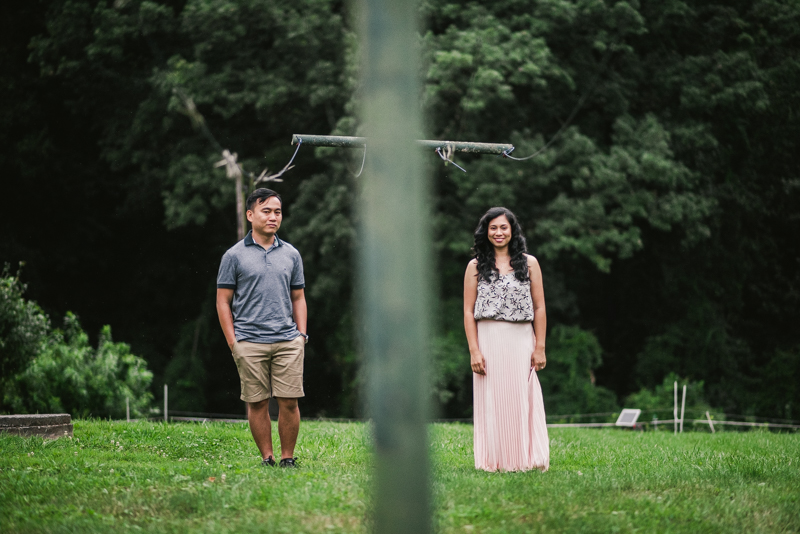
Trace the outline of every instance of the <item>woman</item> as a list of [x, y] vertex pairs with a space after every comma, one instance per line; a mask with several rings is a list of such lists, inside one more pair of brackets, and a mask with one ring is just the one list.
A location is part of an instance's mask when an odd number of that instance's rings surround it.
[[467, 267], [464, 285], [464, 322], [470, 352], [474, 392], [474, 455], [476, 468], [488, 471], [523, 471], [534, 469], [545, 471], [549, 468], [549, 446], [542, 395], [536, 372], [546, 366], [545, 347], [546, 315], [541, 271], [537, 259], [527, 254], [525, 238], [515, 215], [507, 208], [493, 207], [482, 217], [474, 234], [474, 258]]

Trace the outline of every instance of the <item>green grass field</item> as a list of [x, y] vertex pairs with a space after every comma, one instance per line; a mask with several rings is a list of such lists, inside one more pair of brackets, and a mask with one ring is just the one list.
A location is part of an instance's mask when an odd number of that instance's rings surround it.
[[[299, 445], [300, 470], [262, 468], [246, 424], [176, 424], [76, 421], [74, 439], [47, 440], [0, 436], [0, 532], [96, 532], [129, 531], [170, 532], [367, 532], [370, 502], [369, 445], [364, 424], [304, 422]], [[439, 424], [431, 426], [432, 476], [435, 528], [440, 532], [800, 532], [800, 434], [776, 434], [763, 431], [708, 433], [631, 432], [614, 429], [551, 429], [551, 470], [546, 473], [486, 473], [473, 470], [471, 425]]]

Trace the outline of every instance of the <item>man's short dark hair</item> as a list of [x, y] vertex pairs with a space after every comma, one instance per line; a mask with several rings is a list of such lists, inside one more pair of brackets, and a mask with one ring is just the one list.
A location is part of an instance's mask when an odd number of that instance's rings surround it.
[[272, 197], [276, 197], [282, 204], [282, 200], [279, 194], [271, 189], [263, 188], [259, 188], [250, 193], [246, 200], [246, 210], [248, 211], [253, 210], [253, 206], [257, 203], [258, 204], [265, 202], [268, 198]]

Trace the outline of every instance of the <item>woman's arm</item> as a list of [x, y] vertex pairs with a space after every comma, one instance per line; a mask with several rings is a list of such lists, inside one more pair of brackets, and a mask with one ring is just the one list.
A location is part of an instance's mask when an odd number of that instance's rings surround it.
[[485, 376], [485, 360], [478, 346], [477, 323], [474, 317], [474, 308], [477, 297], [477, 260], [472, 260], [468, 265], [465, 275], [464, 284], [464, 323], [465, 331], [469, 347], [472, 372]]
[[528, 262], [529, 274], [531, 282], [531, 294], [534, 312], [534, 318], [533, 325], [535, 336], [535, 345], [533, 353], [531, 356], [531, 365], [537, 372], [546, 366], [545, 343], [547, 321], [546, 316], [545, 302], [541, 269], [537, 260], [534, 256], [527, 255]]

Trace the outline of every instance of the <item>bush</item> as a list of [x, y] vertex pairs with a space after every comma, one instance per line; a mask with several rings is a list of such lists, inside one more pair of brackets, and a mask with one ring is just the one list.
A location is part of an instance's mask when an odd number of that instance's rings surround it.
[[800, 408], [800, 344], [792, 347], [777, 349], [766, 362], [760, 362], [757, 368], [756, 379], [762, 384], [768, 384], [770, 387], [754, 388], [759, 394], [751, 396], [755, 398], [755, 410], [762, 413], [770, 413], [787, 420], [798, 419], [798, 408]]
[[69, 413], [76, 417], [99, 416], [123, 418], [126, 412], [126, 398], [130, 399], [131, 414], [137, 416], [147, 415], [152, 399], [149, 387], [153, 377], [144, 360], [132, 354], [127, 343], [113, 343], [110, 326], [106, 326], [101, 330], [97, 349], [92, 348], [75, 315], [67, 312], [63, 330], [51, 330], [49, 319], [33, 301], [24, 301], [22, 294], [25, 289], [17, 277], [8, 276], [6, 267], [0, 280], [0, 348], [3, 352], [2, 410], [18, 413]]
[[26, 367], [42, 348], [50, 327], [49, 318], [34, 301], [27, 301], [22, 297], [26, 287], [20, 280], [20, 270], [15, 277], [9, 274], [9, 265], [5, 264], [0, 279], [0, 378], [0, 385], [6, 390], [5, 382]]
[[[547, 414], [582, 414], [604, 412], [615, 412], [619, 410], [616, 397], [611, 390], [595, 384], [593, 372], [602, 362], [602, 348], [594, 334], [573, 326], [556, 326], [547, 336], [547, 368], [538, 374], [542, 389]], [[432, 345], [433, 352], [431, 390], [434, 402], [444, 409], [455, 401], [458, 405], [467, 407], [464, 414], [444, 413], [445, 417], [471, 415], [472, 373], [469, 364], [470, 359], [467, 344], [462, 330], [458, 330], [453, 326], [449, 329], [443, 334], [434, 338]], [[450, 316], [455, 316], [455, 303], [446, 303], [452, 307]]]
[[471, 400], [471, 382], [472, 375], [468, 345], [463, 331], [450, 330], [433, 338], [431, 346], [432, 360], [430, 368], [431, 377], [430, 381], [432, 398], [435, 406], [441, 409], [453, 400], [466, 404]]
[[678, 382], [678, 401], [679, 417], [682, 398], [683, 385], [687, 386], [687, 395], [685, 409], [687, 413], [693, 413], [703, 417], [706, 411], [714, 411], [708, 403], [705, 398], [703, 381], [692, 382], [684, 378], [680, 378], [676, 373], [671, 373], [663, 379], [661, 384], [652, 389], [642, 388], [639, 392], [629, 395], [626, 399], [625, 407], [629, 408], [642, 409], [640, 420], [650, 420], [654, 416], [671, 419], [673, 415], [674, 397], [674, 383]]
[[595, 384], [593, 371], [602, 364], [602, 348], [596, 337], [591, 333], [574, 326], [558, 326], [553, 328], [546, 341], [547, 367], [538, 374], [542, 389], [547, 415], [568, 414], [580, 414], [614, 412], [618, 410], [617, 400], [613, 392], [606, 388]]

